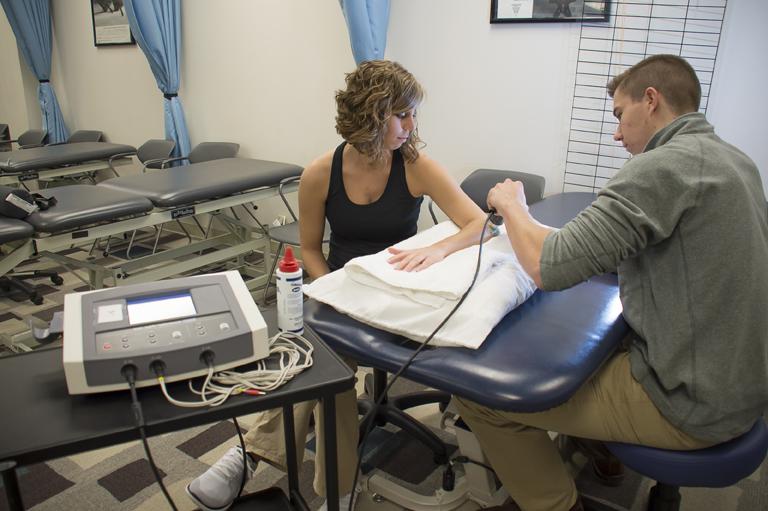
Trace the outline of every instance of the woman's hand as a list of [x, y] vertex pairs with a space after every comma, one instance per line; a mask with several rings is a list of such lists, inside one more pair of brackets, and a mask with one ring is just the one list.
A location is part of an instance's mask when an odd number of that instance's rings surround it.
[[447, 255], [445, 250], [435, 245], [416, 249], [404, 250], [393, 247], [388, 248], [389, 252], [395, 255], [386, 261], [392, 265], [398, 270], [409, 271], [420, 271], [425, 269], [437, 262], [443, 260]]

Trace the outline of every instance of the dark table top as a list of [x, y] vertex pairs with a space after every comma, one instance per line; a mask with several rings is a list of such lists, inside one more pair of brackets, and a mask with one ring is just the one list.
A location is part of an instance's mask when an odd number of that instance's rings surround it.
[[[24, 465], [137, 439], [138, 435], [132, 414], [130, 394], [127, 390], [88, 395], [68, 395], [62, 363], [61, 348], [50, 348], [19, 355], [0, 358], [0, 410], [3, 414], [0, 438], [0, 461], [11, 460]], [[152, 436], [298, 402], [330, 396], [354, 387], [354, 376], [351, 370], [309, 330], [305, 328], [305, 336], [314, 346], [314, 365], [277, 390], [263, 396], [233, 396], [216, 408], [179, 408], [167, 402], [158, 387], [140, 388], [138, 393], [144, 412], [147, 434]], [[177, 399], [195, 400], [185, 381], [168, 384], [169, 393]], [[274, 310], [267, 310], [262, 313], [273, 335], [276, 323]], [[199, 388], [200, 377], [194, 381]], [[246, 370], [251, 366], [245, 365], [240, 370]]]
[[[478, 349], [443, 347], [428, 347], [419, 354], [403, 376], [434, 388], [462, 396], [491, 407], [520, 412], [542, 411], [563, 403], [595, 372], [617, 347], [629, 330], [622, 316], [616, 275], [602, 275], [563, 291], [552, 292], [536, 291], [532, 297], [504, 317], [496, 326]], [[338, 312], [329, 306], [310, 300], [305, 307], [305, 321], [336, 351], [363, 364], [395, 372], [409, 359], [417, 345], [403, 337], [368, 326]], [[594, 195], [590, 193], [566, 193], [550, 197], [530, 207], [533, 216], [543, 223], [559, 228], [592, 202]]]
[[34, 171], [63, 165], [84, 163], [89, 161], [106, 160], [118, 154], [129, 153], [136, 153], [134, 146], [104, 142], [80, 142], [78, 143], [68, 143], [14, 150], [0, 153], [0, 170], [9, 173], [17, 173]]
[[303, 169], [294, 164], [247, 158], [224, 158], [154, 171], [146, 174], [118, 177], [99, 182], [98, 187], [137, 194], [148, 198], [156, 207], [174, 207], [264, 187], [277, 187], [282, 179], [301, 175]]

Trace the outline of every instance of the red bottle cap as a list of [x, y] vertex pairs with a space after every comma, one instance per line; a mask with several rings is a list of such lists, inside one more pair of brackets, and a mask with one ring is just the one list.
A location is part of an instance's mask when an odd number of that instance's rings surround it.
[[298, 271], [300, 267], [298, 262], [295, 258], [291, 246], [286, 247], [284, 257], [280, 260], [279, 264], [279, 268], [281, 272], [288, 273], [292, 273]]

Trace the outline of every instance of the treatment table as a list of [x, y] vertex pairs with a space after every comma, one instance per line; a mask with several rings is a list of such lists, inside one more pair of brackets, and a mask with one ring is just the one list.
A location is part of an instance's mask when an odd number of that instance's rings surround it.
[[[553, 292], [537, 291], [524, 303], [507, 314], [496, 326], [478, 350], [449, 347], [426, 347], [402, 375], [411, 380], [447, 392], [465, 397], [490, 407], [519, 412], [543, 411], [563, 403], [593, 374], [616, 348], [629, 330], [623, 319], [616, 275], [611, 274], [596, 277], [566, 290]], [[305, 322], [337, 352], [362, 364], [395, 373], [413, 353], [415, 343], [398, 335], [385, 332], [364, 324], [338, 312], [330, 306], [311, 300], [305, 304]], [[575, 192], [552, 196], [530, 206], [531, 214], [540, 222], [555, 227], [561, 226], [594, 200], [594, 194]]]
[[[397, 407], [406, 408], [428, 402], [424, 397], [433, 396], [432, 401], [446, 402], [449, 394], [461, 396], [493, 408], [518, 412], [534, 412], [546, 410], [564, 403], [592, 376], [615, 350], [629, 331], [623, 318], [616, 274], [595, 277], [564, 291], [548, 292], [538, 290], [524, 303], [507, 314], [496, 326], [477, 350], [452, 347], [426, 347], [403, 373], [405, 378], [438, 390], [411, 396], [388, 398]], [[374, 396], [382, 390], [381, 372], [396, 373], [412, 355], [418, 345], [408, 339], [359, 322], [320, 302], [309, 300], [305, 305], [305, 323], [339, 354], [374, 369]], [[541, 223], [560, 228], [594, 200], [594, 194], [575, 192], [552, 196], [530, 206], [530, 213]], [[368, 489], [407, 507], [428, 501], [380, 477], [372, 484], [368, 481]], [[437, 509], [451, 497], [444, 492], [420, 509]], [[391, 405], [386, 418], [395, 414]], [[500, 502], [486, 501], [486, 505], [496, 505]], [[481, 470], [467, 465], [465, 470]]]
[[[87, 283], [93, 288], [103, 287], [105, 279], [112, 278], [114, 285], [153, 281], [178, 275], [216, 263], [236, 259], [240, 262], [245, 255], [263, 246], [265, 241], [261, 228], [224, 215], [218, 215], [227, 232], [181, 247], [105, 267], [89, 261], [81, 261], [56, 252], [74, 245], [81, 245], [179, 219], [208, 213], [215, 214], [222, 210], [276, 196], [279, 184], [284, 178], [301, 175], [302, 168], [292, 164], [241, 158], [229, 158], [203, 162], [139, 175], [114, 178], [95, 185], [71, 185], [41, 190], [42, 195], [56, 198], [57, 203], [47, 210], [35, 212], [22, 222], [30, 225], [33, 231], [25, 244], [16, 251], [14, 261], [0, 260], [0, 275], [25, 258], [37, 253], [66, 267], [88, 271]], [[19, 223], [9, 223], [7, 227], [11, 237], [10, 229], [20, 229]], [[255, 278], [248, 286], [255, 287], [264, 283]], [[260, 279], [266, 281], [266, 272], [262, 270]], [[0, 240], [3, 236], [3, 225], [0, 223]]]
[[[27, 181], [82, 174], [91, 174], [97, 171], [110, 168], [108, 163], [111, 158], [124, 154], [135, 154], [136, 149], [129, 145], [100, 142], [81, 142], [77, 143], [67, 143], [15, 150], [0, 153], [0, 184], [23, 183]], [[123, 163], [129, 163], [129, 159], [125, 157]], [[115, 160], [113, 164], [118, 164], [121, 160]]]

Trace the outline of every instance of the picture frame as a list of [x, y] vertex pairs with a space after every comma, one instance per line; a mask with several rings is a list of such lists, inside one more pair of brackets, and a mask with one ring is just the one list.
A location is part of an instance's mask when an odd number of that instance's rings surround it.
[[490, 23], [566, 22], [608, 22], [610, 15], [610, 0], [600, 0], [596, 1], [584, 0], [491, 0]]
[[126, 14], [123, 0], [91, 0], [92, 23], [93, 31], [94, 45], [98, 47], [103, 46], [128, 45], [135, 44], [135, 41], [130, 30], [128, 19]]

